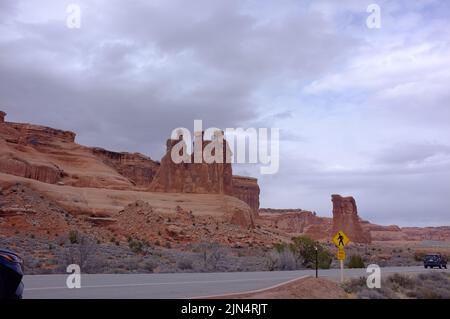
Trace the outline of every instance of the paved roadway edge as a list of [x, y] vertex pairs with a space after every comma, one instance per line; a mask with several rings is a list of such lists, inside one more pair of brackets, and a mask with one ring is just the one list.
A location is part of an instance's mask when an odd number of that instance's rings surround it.
[[269, 290], [275, 289], [295, 282], [303, 280], [312, 276], [309, 275], [306, 275], [286, 281], [269, 287], [246, 291], [241, 292], [229, 293], [220, 294], [214, 295], [199, 296], [186, 298], [181, 298], [184, 299], [203, 299], [224, 298], [235, 297], [237, 296], [251, 294], [265, 292]]

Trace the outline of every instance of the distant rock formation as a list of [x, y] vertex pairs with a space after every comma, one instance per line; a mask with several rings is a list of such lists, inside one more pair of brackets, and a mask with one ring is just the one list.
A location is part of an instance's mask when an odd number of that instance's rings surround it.
[[14, 144], [38, 146], [41, 145], [46, 146], [50, 145], [55, 147], [59, 143], [74, 143], [76, 134], [70, 131], [66, 131], [43, 126], [24, 123], [5, 122], [6, 113], [0, 110], [0, 124], [3, 124], [0, 128], [0, 135], [6, 142]]
[[[229, 195], [233, 195], [232, 182], [232, 171], [231, 164], [227, 162], [225, 158], [227, 143], [224, 143], [224, 157], [221, 163], [207, 163], [203, 161], [200, 163], [194, 163], [194, 153], [185, 156], [190, 156], [190, 163], [175, 163], [172, 159], [171, 153], [174, 146], [182, 142], [182, 135], [178, 140], [168, 139], [166, 145], [166, 152], [161, 161], [161, 166], [152, 183], [150, 190], [164, 192], [197, 193], [225, 194]], [[212, 141], [205, 141], [202, 134], [201, 139], [197, 142], [202, 143], [204, 149]]]
[[[6, 113], [0, 110], [0, 172], [22, 177], [33, 179], [46, 183], [78, 187], [84, 187], [178, 193], [221, 194], [233, 196], [243, 201], [249, 205], [256, 217], [259, 206], [259, 187], [256, 179], [247, 177], [233, 176], [231, 164], [226, 159], [228, 143], [224, 143], [224, 163], [194, 163], [194, 154], [192, 154], [192, 164], [185, 163], [177, 164], [173, 162], [170, 155], [172, 148], [179, 140], [167, 140], [167, 152], [159, 163], [144, 155], [137, 153], [115, 152], [96, 147], [92, 148], [79, 145], [75, 143], [76, 133], [43, 126], [21, 123], [5, 122]], [[204, 149], [212, 141], [204, 141], [202, 132], [196, 138], [200, 139]]]
[[[222, 163], [194, 163], [194, 152], [190, 156], [191, 163], [174, 163], [171, 156], [173, 147], [182, 141], [182, 135], [178, 140], [168, 139], [166, 145], [166, 153], [162, 158], [160, 167], [150, 187], [150, 191], [163, 192], [196, 193], [231, 195], [240, 199], [248, 204], [256, 217], [259, 207], [259, 198], [260, 190], [256, 178], [237, 176], [233, 176], [231, 163], [226, 159], [228, 147], [227, 143], [224, 139], [223, 152], [223, 158]], [[205, 141], [202, 132], [199, 142], [201, 142], [204, 150], [211, 141]]]
[[289, 234], [292, 236], [307, 236], [315, 240], [329, 240], [332, 228], [332, 220], [329, 218], [319, 217], [313, 212], [307, 211], [300, 209], [259, 209], [259, 222], [267, 226]]
[[247, 203], [255, 214], [253, 215], [256, 217], [258, 212], [260, 203], [259, 201], [260, 189], [256, 178], [246, 177], [235, 175], [233, 175], [232, 179], [232, 183], [233, 193], [232, 195], [238, 198]]
[[[27, 236], [37, 234], [54, 238], [75, 228], [91, 234], [103, 241], [110, 240], [112, 235], [119, 240], [126, 241], [130, 236], [163, 244], [186, 242], [216, 241], [235, 247], [262, 247], [270, 249], [274, 242], [283, 241], [287, 242], [294, 236], [304, 235], [314, 239], [329, 242], [334, 233], [341, 229], [347, 233], [353, 243], [368, 243], [372, 241], [450, 241], [450, 227], [405, 228], [376, 225], [360, 219], [354, 198], [332, 195], [333, 218], [319, 217], [313, 212], [297, 209], [259, 209], [259, 198], [260, 190], [256, 179], [249, 177], [233, 176], [231, 163], [173, 163], [170, 152], [179, 140], [168, 140], [166, 154], [160, 162], [138, 153], [114, 152], [99, 148], [88, 147], [75, 143], [75, 133], [32, 124], [5, 122], [6, 112], [0, 112], [0, 236], [16, 236], [18, 232]], [[202, 135], [198, 136], [204, 148], [212, 141], [204, 141]]]
[[348, 236], [352, 242], [357, 243], [370, 243], [371, 241], [370, 233], [364, 231], [358, 213], [355, 199], [352, 197], [343, 197], [339, 195], [332, 195], [333, 211], [333, 234], [340, 230], [344, 231]]

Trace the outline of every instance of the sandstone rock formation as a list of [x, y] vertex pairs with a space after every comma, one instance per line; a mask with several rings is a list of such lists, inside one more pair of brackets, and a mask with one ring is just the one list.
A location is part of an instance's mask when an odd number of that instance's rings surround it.
[[0, 172], [4, 172], [10, 174], [27, 178], [35, 179], [46, 183], [50, 183], [54, 184], [58, 182], [63, 176], [63, 171], [56, 166], [52, 166], [43, 164], [36, 164], [29, 161], [4, 154], [0, 156]]
[[292, 236], [299, 236], [301, 235], [309, 237], [316, 240], [329, 240], [330, 235], [332, 228], [332, 221], [330, 218], [318, 217], [315, 213], [299, 209], [259, 209], [259, 222], [271, 228], [275, 228]]
[[94, 155], [89, 148], [74, 143], [75, 133], [59, 130], [41, 126], [8, 122], [2, 122], [0, 126], [0, 172], [53, 184], [62, 184], [80, 187], [100, 187], [122, 189], [133, 187], [130, 181], [113, 169], [106, 165]]
[[387, 226], [374, 224], [365, 221], [362, 226], [363, 226], [364, 231], [370, 233], [372, 241], [376, 241], [380, 242], [384, 241], [397, 242], [409, 242], [432, 241], [450, 241], [450, 226], [432, 227], [401, 227], [394, 225]]
[[[228, 145], [225, 141], [223, 152], [224, 156], [223, 163], [206, 163], [176, 164], [172, 162], [170, 155], [171, 149], [179, 140], [167, 140], [167, 152], [160, 163], [144, 155], [137, 153], [114, 152], [99, 148], [89, 148], [75, 143], [75, 133], [37, 125], [8, 122], [4, 122], [5, 112], [0, 112], [0, 172], [22, 177], [33, 179], [46, 183], [71, 186], [116, 189], [141, 190], [163, 192], [195, 193], [202, 194], [221, 194], [234, 196], [244, 201], [252, 208], [255, 216], [259, 207], [259, 187], [256, 179], [241, 177], [233, 177], [231, 165], [225, 158]], [[204, 141], [202, 134], [197, 136], [205, 149], [212, 141]], [[192, 162], [195, 157], [192, 153]]]
[[[149, 203], [144, 201], [139, 200], [126, 206], [116, 214], [118, 221], [115, 227], [115, 230], [126, 236], [139, 239], [143, 239], [160, 244], [165, 243], [184, 243], [217, 242], [228, 245], [233, 245], [239, 242], [244, 246], [252, 245], [265, 246], [272, 241], [271, 236], [267, 234], [252, 228], [249, 211], [242, 211], [241, 208], [236, 207], [223, 215], [217, 216], [209, 214], [200, 214], [192, 212], [186, 205], [178, 206], [171, 210], [161, 210]], [[218, 196], [216, 195], [198, 195], [201, 196]]]
[[[185, 154], [189, 159], [190, 162], [174, 163], [171, 155], [173, 147], [179, 143], [183, 143], [182, 136], [177, 140], [168, 139], [166, 145], [166, 152], [161, 161], [161, 167], [156, 175], [151, 187], [152, 192], [153, 191], [191, 193], [197, 193], [232, 194], [232, 171], [231, 164], [226, 162], [225, 153], [221, 163], [206, 163], [203, 159], [200, 163], [196, 163], [194, 159], [194, 152], [191, 154]], [[195, 142], [202, 144], [202, 150], [212, 141], [205, 141], [202, 134], [201, 139]], [[226, 148], [226, 142], [223, 147]]]
[[[158, 162], [142, 154], [114, 152], [98, 148], [86, 147], [75, 143], [75, 133], [36, 125], [5, 122], [5, 113], [0, 111], [0, 236], [8, 236], [37, 234], [57, 237], [73, 228], [94, 235], [102, 241], [110, 241], [112, 236], [119, 240], [126, 240], [127, 235], [163, 243], [192, 242], [205, 240], [222, 242], [234, 247], [248, 247], [252, 245], [266, 247], [278, 241], [288, 241], [292, 236], [305, 235], [318, 240], [329, 241], [334, 232], [341, 229], [348, 234], [352, 242], [391, 241], [450, 240], [450, 227], [410, 228], [374, 225], [359, 218], [355, 201], [352, 197], [346, 198], [333, 194], [333, 219], [320, 217], [309, 211], [291, 209], [285, 210], [259, 209], [259, 188], [256, 178], [233, 176], [231, 164], [224, 159], [224, 163], [173, 163], [169, 153], [180, 140], [167, 140], [167, 154]], [[210, 146], [211, 141], [204, 141], [201, 134], [196, 136], [204, 147]]]
[[[224, 194], [234, 196], [246, 202], [252, 209], [256, 217], [259, 206], [259, 187], [256, 179], [247, 177], [235, 176], [232, 175], [232, 169], [230, 161], [226, 159], [228, 147], [227, 143], [224, 139], [223, 148], [223, 158], [221, 163], [205, 163], [204, 161], [195, 164], [194, 153], [190, 154], [190, 163], [174, 163], [171, 156], [172, 151], [175, 145], [182, 143], [182, 136], [177, 140], [168, 139], [166, 145], [166, 153], [162, 158], [160, 167], [150, 187], [150, 191], [163, 192], [196, 193], [213, 194]], [[212, 141], [205, 141], [202, 133], [200, 139], [196, 141], [201, 144], [204, 150]]]
[[235, 175], [233, 175], [232, 180], [232, 187], [233, 191], [232, 195], [247, 203], [253, 211], [255, 217], [257, 217], [260, 203], [259, 202], [260, 189], [256, 178], [246, 177]]
[[93, 154], [102, 159], [105, 164], [115, 169], [120, 174], [129, 179], [135, 186], [150, 187], [153, 180], [160, 167], [160, 163], [152, 160], [151, 158], [139, 153], [115, 152], [110, 151], [100, 148], [93, 148], [92, 150]]
[[357, 243], [371, 243], [370, 233], [364, 231], [362, 227], [360, 218], [359, 218], [355, 199], [352, 197], [343, 197], [339, 195], [332, 195], [333, 211], [333, 234], [340, 230], [345, 232], [352, 242]]

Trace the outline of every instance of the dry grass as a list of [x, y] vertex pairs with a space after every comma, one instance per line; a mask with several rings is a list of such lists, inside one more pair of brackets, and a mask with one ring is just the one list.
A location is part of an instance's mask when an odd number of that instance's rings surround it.
[[342, 287], [346, 292], [352, 294], [354, 297], [362, 299], [450, 299], [450, 274], [446, 272], [432, 271], [431, 272], [415, 275], [394, 274], [382, 280], [382, 284], [380, 289], [371, 289], [367, 288], [365, 277], [352, 279], [343, 284]]

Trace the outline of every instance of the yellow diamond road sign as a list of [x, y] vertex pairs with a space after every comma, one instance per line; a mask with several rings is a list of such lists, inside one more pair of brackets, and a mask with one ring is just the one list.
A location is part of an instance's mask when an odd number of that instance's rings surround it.
[[342, 248], [346, 245], [347, 245], [350, 240], [347, 236], [343, 231], [338, 231], [334, 237], [333, 236], [333, 241], [338, 248]]
[[340, 248], [339, 247], [337, 254], [337, 259], [340, 260], [345, 260], [345, 256], [346, 257], [344, 249]]

